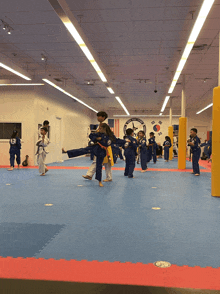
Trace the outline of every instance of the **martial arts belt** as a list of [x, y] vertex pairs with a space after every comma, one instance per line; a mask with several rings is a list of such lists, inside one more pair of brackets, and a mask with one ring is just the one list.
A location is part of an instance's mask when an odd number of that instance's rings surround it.
[[111, 146], [106, 147], [101, 145], [102, 144], [98, 143], [101, 148], [106, 150], [106, 156], [103, 161], [103, 164], [106, 163], [110, 162], [112, 167], [113, 165], [114, 167], [114, 161], [113, 157], [112, 150]]

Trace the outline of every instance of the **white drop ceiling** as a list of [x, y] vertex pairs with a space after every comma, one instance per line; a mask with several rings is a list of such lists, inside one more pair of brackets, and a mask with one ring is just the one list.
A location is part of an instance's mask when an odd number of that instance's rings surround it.
[[[122, 100], [130, 114], [159, 114], [162, 105], [169, 88], [182, 53], [199, 10], [202, 4], [203, 0], [66, 0], [69, 9], [80, 25], [91, 46], [98, 56], [97, 62], [105, 70], [107, 79], [115, 92]], [[30, 73], [34, 81], [39, 81], [43, 78], [49, 78], [62, 88], [68, 87], [68, 91], [97, 110], [103, 109], [113, 114], [126, 114], [112, 94], [108, 90], [61, 21], [48, 0], [8, 0], [1, 3], [0, 18], [13, 28], [12, 34], [8, 35], [0, 25], [0, 53]], [[220, 20], [220, 0], [216, 0], [210, 12], [182, 73], [186, 75], [186, 86], [187, 108], [197, 111], [209, 104], [212, 99], [212, 89], [218, 85], [219, 42]], [[172, 95], [174, 114], [180, 114], [181, 102], [182, 74]], [[20, 82], [25, 81], [4, 69], [0, 68], [0, 79], [16, 79]], [[41, 53], [47, 57], [47, 62], [41, 60]], [[168, 115], [168, 106], [164, 113]], [[62, 79], [60, 83], [54, 78]], [[204, 44], [202, 48], [195, 48]], [[157, 93], [153, 93], [156, 87]], [[71, 98], [68, 103], [72, 103]]]

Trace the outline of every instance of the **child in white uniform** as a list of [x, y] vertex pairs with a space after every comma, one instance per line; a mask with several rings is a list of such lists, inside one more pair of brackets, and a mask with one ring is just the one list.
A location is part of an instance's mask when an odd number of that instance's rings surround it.
[[46, 135], [47, 133], [47, 128], [43, 127], [42, 127], [40, 131], [42, 136], [42, 137], [37, 143], [38, 149], [36, 154], [37, 156], [37, 160], [39, 167], [39, 174], [40, 172], [41, 176], [44, 176], [45, 174], [48, 170], [46, 166], [45, 165], [46, 154], [48, 153], [47, 147], [49, 143], [49, 140]]

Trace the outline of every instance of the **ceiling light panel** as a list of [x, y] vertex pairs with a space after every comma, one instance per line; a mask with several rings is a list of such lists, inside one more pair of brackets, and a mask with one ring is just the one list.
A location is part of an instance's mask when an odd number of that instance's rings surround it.
[[4, 64], [0, 62], [0, 67], [2, 67], [11, 72], [21, 77], [26, 80], [32, 80], [30, 78], [22, 74], [15, 70], [10, 67], [9, 67]]
[[210, 11], [215, 0], [204, 0], [197, 18], [190, 35], [188, 40], [187, 45], [186, 45], [176, 71], [171, 85], [168, 92], [170, 94], [173, 92], [176, 84], [182, 71], [189, 56], [198, 36]]
[[54, 87], [65, 94], [78, 102], [82, 104], [93, 111], [97, 113], [98, 113], [98, 111], [94, 109], [79, 99], [72, 95], [68, 92], [64, 90], [60, 87], [53, 83], [47, 79], [43, 79], [43, 81]]
[[195, 114], [199, 114], [209, 108], [213, 106], [213, 103], [210, 104]]

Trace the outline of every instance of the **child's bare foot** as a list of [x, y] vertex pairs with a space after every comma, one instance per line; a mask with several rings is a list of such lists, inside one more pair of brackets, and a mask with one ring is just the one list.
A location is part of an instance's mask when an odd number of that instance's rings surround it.
[[82, 175], [83, 178], [87, 179], [92, 180], [92, 177], [91, 177], [87, 175]]
[[43, 173], [39, 176], [45, 176], [45, 173]]
[[49, 171], [48, 170], [46, 167], [45, 172], [45, 173]]
[[105, 182], [111, 182], [112, 180], [113, 179], [107, 180], [109, 179], [106, 179], [102, 181]]
[[141, 173], [143, 173], [147, 171], [147, 168], [146, 170], [142, 170]]
[[102, 183], [103, 182], [99, 182], [99, 186], [102, 187], [104, 187]]
[[13, 169], [13, 167], [11, 167], [7, 170], [10, 171], [14, 170]]
[[65, 148], [62, 148], [62, 153], [66, 153], [68, 152], [63, 149]]
[[20, 168], [19, 164], [17, 168], [20, 169]]

